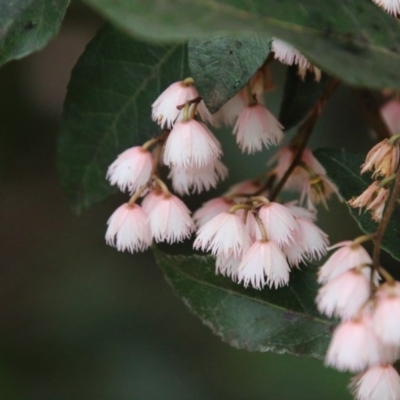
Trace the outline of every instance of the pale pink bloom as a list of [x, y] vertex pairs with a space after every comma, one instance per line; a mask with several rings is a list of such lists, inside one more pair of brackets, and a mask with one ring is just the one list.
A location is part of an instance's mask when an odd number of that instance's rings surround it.
[[353, 378], [351, 383], [350, 388], [355, 396], [356, 400], [400, 400], [400, 378], [396, 370], [389, 364], [383, 364], [370, 367], [369, 369]]
[[[390, 131], [393, 135], [399, 133], [400, 133], [400, 101], [394, 99], [389, 101], [382, 107], [380, 111], [382, 116]], [[395, 1], [398, 2], [398, 0]]]
[[384, 188], [380, 188], [375, 198], [367, 205], [366, 210], [371, 211], [372, 219], [377, 222], [378, 222], [382, 219], [383, 213], [389, 194], [389, 189]]
[[109, 166], [106, 177], [112, 185], [116, 185], [123, 191], [127, 190], [132, 193], [149, 181], [152, 172], [153, 160], [151, 154], [149, 151], [140, 146], [135, 146], [121, 153], [113, 163]]
[[166, 241], [169, 243], [180, 242], [189, 237], [195, 229], [194, 223], [191, 218], [189, 209], [186, 206], [179, 198], [173, 195], [166, 195], [162, 194], [154, 199], [154, 205], [149, 214], [149, 222], [153, 238], [157, 242]]
[[388, 284], [381, 286], [376, 293], [376, 304], [372, 319], [374, 329], [379, 338], [383, 341], [384, 344], [400, 346], [400, 283], [398, 282], [392, 285]]
[[125, 203], [118, 208], [111, 216], [107, 222], [108, 226], [105, 238], [107, 244], [116, 247], [119, 251], [123, 251], [127, 250], [132, 253], [139, 251], [143, 251], [149, 247], [152, 243], [151, 232], [147, 220], [147, 215], [138, 204], [131, 205]]
[[[290, 166], [296, 154], [296, 150], [288, 146], [284, 146], [278, 150], [270, 162], [278, 161], [274, 171], [279, 181], [282, 178]], [[306, 183], [310, 181], [310, 173], [300, 166], [297, 166], [290, 176], [285, 185], [285, 189], [297, 191], [301, 191]], [[323, 167], [313, 155], [311, 149], [305, 148], [302, 154], [301, 160], [315, 175], [326, 175], [326, 171]]]
[[296, 49], [288, 43], [282, 40], [273, 37], [271, 45], [271, 49], [274, 53], [275, 58], [284, 64], [289, 65], [297, 64], [301, 67], [307, 67], [309, 64], [308, 60]]
[[320, 312], [330, 317], [334, 315], [342, 318], [346, 320], [355, 317], [360, 310], [360, 309], [369, 298], [370, 294], [370, 282], [367, 276], [358, 269], [352, 269], [340, 275], [333, 279], [320, 289], [317, 296], [316, 301]]
[[359, 372], [370, 366], [380, 363], [382, 359], [382, 346], [374, 332], [369, 326], [368, 321], [360, 320], [351, 320], [341, 323], [334, 331], [325, 359], [325, 364], [341, 371]]
[[220, 143], [204, 124], [193, 119], [185, 121], [177, 121], [170, 133], [166, 142], [163, 160], [167, 166], [174, 166], [183, 169], [203, 168], [210, 165], [214, 165], [217, 159], [221, 156], [222, 152]]
[[177, 82], [170, 85], [155, 101], [152, 105], [152, 119], [160, 125], [169, 129], [171, 129], [174, 123], [182, 111], [176, 107], [183, 105], [191, 100], [195, 99], [199, 96], [197, 91], [193, 85], [193, 81], [189, 79], [186, 80]]
[[342, 241], [327, 249], [329, 250], [338, 248], [321, 267], [319, 271], [318, 282], [321, 283], [325, 283], [350, 270], [365, 264], [371, 264], [372, 260], [367, 252], [360, 244], [356, 244], [352, 241]]
[[376, 198], [377, 194], [380, 190], [378, 181], [374, 181], [362, 194], [357, 197], [354, 197], [347, 202], [351, 207], [355, 208], [359, 208], [360, 214], [361, 212], [361, 208], [365, 207], [369, 204], [370, 204], [373, 199]]
[[221, 121], [227, 126], [233, 126], [239, 114], [243, 108], [247, 106], [248, 102], [247, 98], [246, 87], [240, 91], [226, 103], [222, 106], [214, 116], [214, 121]]
[[250, 210], [241, 209], [237, 211], [236, 210], [236, 214], [241, 217], [244, 222], [245, 220], [245, 224], [248, 231], [250, 235], [252, 241], [255, 241], [258, 237], [259, 239], [259, 228], [257, 223], [253, 214]]
[[235, 203], [234, 201], [224, 197], [217, 197], [206, 202], [193, 214], [193, 218], [195, 222], [197, 227], [201, 227], [216, 216], [224, 212], [228, 212]]
[[369, 152], [366, 157], [365, 163], [361, 167], [361, 174], [367, 171], [374, 171], [371, 178], [375, 178], [378, 176], [388, 177], [394, 174], [398, 166], [399, 162], [399, 146], [395, 143], [396, 144], [391, 144], [388, 139], [384, 139], [372, 148]]
[[201, 100], [197, 106], [197, 108], [196, 110], [203, 122], [212, 124], [213, 126], [214, 124], [214, 120], [213, 116], [208, 109], [205, 104], [203, 100]]
[[297, 227], [297, 223], [294, 216], [290, 210], [281, 204], [275, 202], [271, 202], [268, 204], [264, 204], [259, 210], [259, 216], [263, 223], [269, 240], [271, 240], [281, 246], [294, 240], [295, 234], [295, 230]]
[[332, 194], [336, 194], [337, 198], [341, 200], [338, 190], [335, 184], [328, 179], [325, 175], [316, 175], [311, 177], [304, 183], [300, 199], [301, 204], [307, 202], [307, 206], [310, 210], [314, 210], [316, 205], [321, 203], [327, 208], [326, 200], [329, 199]]
[[299, 243], [302, 247], [309, 258], [314, 259], [320, 259], [325, 255], [327, 251], [327, 247], [329, 244], [328, 235], [315, 225], [311, 220], [304, 218], [296, 218], [297, 225], [295, 233], [295, 241]]
[[232, 255], [228, 257], [227, 257], [223, 255], [220, 255], [216, 257], [216, 274], [220, 273], [221, 274], [225, 276], [230, 277], [233, 281], [237, 281], [238, 269], [241, 262], [241, 257], [237, 258]]
[[153, 189], [148, 192], [144, 197], [141, 204], [142, 209], [144, 210], [147, 215], [149, 215], [153, 209], [155, 205], [161, 199], [163, 195], [162, 191], [157, 189]]
[[197, 237], [194, 243], [194, 248], [203, 250], [204, 251], [211, 251], [212, 254], [216, 256], [222, 255], [226, 257], [233, 255], [236, 259], [241, 256], [243, 251], [246, 251], [250, 244], [250, 235], [245, 225], [239, 216], [228, 212], [224, 212], [219, 214], [202, 226], [200, 228], [197, 233]]
[[382, 8], [388, 13], [393, 15], [396, 16], [400, 13], [400, 0], [373, 0], [373, 2]]
[[288, 243], [281, 246], [281, 249], [288, 261], [290, 266], [294, 267], [298, 267], [301, 264], [306, 262], [307, 256], [303, 247], [298, 241], [294, 240], [294, 241]]
[[249, 284], [257, 289], [261, 289], [267, 284], [268, 286], [277, 288], [288, 284], [289, 280], [289, 273], [290, 269], [284, 255], [277, 245], [273, 241], [269, 240], [270, 241], [256, 241], [243, 256], [242, 261], [238, 270], [238, 282], [242, 282], [246, 288]]
[[291, 45], [284, 41], [273, 37], [271, 45], [271, 49], [274, 53], [275, 58], [282, 62], [284, 64], [289, 65], [298, 64], [298, 74], [304, 81], [307, 71], [313, 72], [315, 76], [315, 81], [319, 81], [321, 77], [321, 70], [316, 67], [309, 62], [300, 52]]
[[256, 151], [261, 151], [263, 146], [268, 147], [272, 144], [277, 145], [282, 141], [283, 137], [282, 126], [276, 118], [262, 105], [257, 103], [243, 108], [238, 117], [233, 132], [236, 136], [236, 140], [240, 148], [244, 152], [246, 151], [250, 154]]
[[216, 187], [218, 181], [223, 180], [228, 176], [228, 168], [220, 161], [216, 160], [214, 163], [201, 168], [187, 169], [182, 169], [178, 167], [172, 166], [170, 173], [168, 176], [172, 181], [172, 186], [177, 193], [181, 195], [192, 193], [200, 193], [205, 190], [207, 191]]

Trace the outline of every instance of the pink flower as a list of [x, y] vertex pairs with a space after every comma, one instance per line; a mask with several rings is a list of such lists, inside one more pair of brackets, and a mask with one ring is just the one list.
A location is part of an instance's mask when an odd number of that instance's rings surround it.
[[123, 191], [127, 190], [132, 193], [149, 181], [151, 175], [153, 160], [150, 152], [142, 147], [140, 146], [135, 146], [121, 153], [114, 162], [110, 165], [106, 176], [112, 185], [116, 185]]
[[398, 0], [373, 0], [373, 2], [385, 10], [386, 12], [395, 16], [399, 14], [400, 14], [400, 1]]
[[389, 364], [371, 366], [369, 369], [353, 378], [350, 387], [357, 400], [400, 400], [400, 378], [396, 370]]
[[[271, 161], [277, 161], [277, 165], [274, 170], [279, 180], [282, 178], [290, 166], [296, 154], [296, 149], [286, 146], [285, 146], [280, 148]], [[300, 166], [297, 166], [292, 173], [285, 185], [285, 189], [297, 191], [301, 191], [306, 183], [310, 181], [310, 173]], [[305, 148], [302, 154], [301, 160], [315, 175], [326, 175], [326, 171], [313, 155], [310, 149]]]
[[376, 198], [377, 195], [380, 190], [379, 183], [378, 181], [374, 181], [360, 196], [356, 197], [354, 197], [347, 202], [351, 207], [356, 208], [360, 208], [360, 214], [361, 212], [361, 208], [365, 207], [371, 203], [374, 198]]
[[170, 133], [166, 142], [163, 160], [167, 166], [172, 166], [183, 169], [203, 168], [212, 165], [216, 162], [217, 158], [221, 156], [222, 152], [220, 143], [204, 124], [192, 119], [185, 121], [178, 121]]
[[389, 189], [384, 188], [380, 188], [375, 198], [367, 205], [366, 209], [371, 212], [372, 219], [377, 222], [379, 222], [382, 218], [384, 209], [386, 204], [386, 200], [388, 199], [389, 195]]
[[376, 305], [372, 319], [375, 332], [384, 344], [400, 346], [400, 283], [398, 282], [392, 285], [388, 284], [381, 286], [376, 293]]
[[366, 368], [380, 363], [383, 356], [383, 349], [381, 344], [373, 331], [369, 326], [368, 322], [364, 318], [361, 320], [351, 320], [341, 323], [335, 330], [328, 349], [325, 360], [325, 364], [341, 371], [360, 372]]
[[319, 259], [323, 257], [326, 253], [328, 244], [329, 244], [328, 235], [319, 228], [311, 221], [305, 218], [296, 218], [297, 225], [295, 233], [295, 241], [299, 243], [303, 248], [308, 257], [314, 259]]
[[261, 151], [263, 145], [268, 147], [272, 144], [277, 145], [282, 141], [283, 137], [282, 126], [276, 118], [261, 104], [257, 103], [243, 108], [238, 117], [233, 132], [236, 136], [237, 143], [243, 152], [247, 151], [250, 154], [256, 151]]
[[222, 255], [228, 257], [232, 255], [236, 258], [239, 258], [242, 254], [243, 250], [247, 250], [250, 244], [250, 237], [245, 225], [239, 216], [228, 212], [224, 212], [219, 214], [205, 224], [198, 230], [196, 239], [194, 242], [194, 248], [203, 250], [204, 251], [210, 251], [213, 255], [218, 256]]
[[294, 240], [294, 241], [288, 243], [281, 246], [281, 249], [288, 261], [290, 266], [295, 267], [299, 267], [299, 265], [305, 262], [307, 258], [307, 254], [306, 254], [304, 249], [298, 241]]
[[198, 98], [198, 93], [193, 84], [193, 80], [189, 78], [182, 81], [176, 82], [170, 85], [155, 101], [152, 105], [152, 119], [160, 125], [169, 129], [171, 128], [181, 112], [177, 107], [183, 105], [191, 100]]
[[265, 227], [266, 232], [269, 239], [275, 242], [280, 246], [281, 246], [294, 240], [295, 234], [295, 230], [297, 227], [296, 221], [291, 211], [281, 204], [275, 202], [271, 202], [262, 206], [259, 210], [259, 216]]
[[394, 174], [398, 166], [400, 154], [399, 153], [399, 146], [396, 144], [391, 144], [388, 139], [384, 139], [372, 148], [369, 152], [366, 157], [365, 163], [362, 165], [361, 174], [367, 171], [374, 171], [371, 178], [375, 178], [378, 176], [388, 177]]
[[288, 284], [289, 280], [289, 273], [290, 269], [284, 255], [277, 245], [272, 241], [256, 241], [243, 256], [243, 258], [238, 270], [238, 279], [239, 283], [243, 281], [244, 286], [246, 287], [250, 284], [257, 289], [262, 289], [267, 283], [268, 286], [277, 288]]
[[201, 227], [216, 216], [224, 212], [228, 212], [234, 204], [235, 204], [233, 200], [228, 199], [224, 197], [217, 197], [206, 202], [193, 214], [193, 218], [196, 224], [196, 226]]
[[247, 100], [246, 87], [240, 91], [226, 103], [222, 106], [218, 112], [214, 116], [214, 120], [218, 121], [220, 120], [227, 126], [233, 126], [238, 116], [241, 111], [247, 104]]
[[[393, 135], [399, 133], [400, 133], [400, 101], [394, 99], [389, 101], [382, 107], [380, 111], [382, 116], [390, 131]], [[399, 0], [395, 0], [396, 4]]]
[[329, 199], [332, 194], [336, 194], [339, 199], [341, 199], [337, 188], [335, 184], [328, 179], [325, 175], [317, 174], [319, 175], [312, 176], [306, 181], [304, 183], [301, 195], [300, 202], [302, 203], [307, 202], [307, 207], [312, 210], [316, 208], [314, 206], [321, 203], [327, 207], [326, 200]]
[[284, 64], [289, 65], [298, 64], [299, 66], [303, 66], [307, 67], [309, 64], [308, 60], [296, 49], [291, 45], [284, 41], [276, 38], [273, 38], [271, 45], [271, 49], [274, 53], [275, 58]]
[[107, 245], [115, 246], [119, 251], [123, 251], [127, 250], [132, 253], [139, 251], [143, 251], [149, 247], [152, 243], [151, 232], [147, 220], [147, 216], [140, 206], [136, 204], [132, 205], [125, 203], [118, 208], [111, 216], [107, 222], [108, 226], [105, 237]]
[[194, 224], [190, 216], [190, 212], [184, 203], [177, 197], [173, 195], [168, 196], [163, 194], [160, 196], [154, 197], [153, 207], [149, 212], [149, 216], [148, 218], [153, 238], [158, 242], [165, 241], [169, 243], [178, 242], [182, 241], [190, 236], [195, 229]]
[[288, 43], [274, 37], [271, 44], [271, 50], [274, 52], [275, 58], [282, 62], [284, 64], [289, 65], [298, 64], [298, 73], [300, 77], [304, 80], [306, 74], [309, 69], [313, 73], [314, 71], [315, 79], [318, 83], [321, 77], [321, 72], [318, 68], [313, 65], [296, 49]]
[[148, 192], [144, 197], [141, 204], [142, 208], [145, 212], [148, 216], [154, 208], [155, 204], [160, 200], [163, 195], [162, 191], [157, 189], [153, 189]]
[[330, 281], [333, 279], [349, 270], [365, 264], [371, 264], [372, 260], [365, 249], [360, 244], [356, 244], [351, 241], [342, 241], [327, 249], [329, 250], [338, 248], [323, 265], [320, 269], [319, 273], [318, 282], [323, 283]]
[[228, 174], [228, 168], [220, 161], [216, 159], [215, 163], [205, 167], [190, 169], [183, 169], [172, 166], [171, 171], [168, 177], [172, 179], [172, 185], [175, 191], [181, 195], [192, 193], [200, 193], [204, 190], [210, 190], [211, 188], [215, 188], [219, 180], [224, 180]]
[[220, 255], [216, 257], [216, 274], [220, 273], [221, 274], [225, 276], [230, 277], [233, 281], [237, 281], [238, 268], [241, 262], [241, 257], [237, 258], [235, 258], [233, 254], [228, 257], [223, 256], [225, 255]]
[[360, 310], [360, 309], [369, 298], [370, 294], [370, 282], [367, 275], [356, 269], [352, 269], [340, 275], [333, 279], [320, 289], [317, 296], [316, 301], [320, 312], [330, 317], [334, 315], [342, 318], [346, 320], [355, 317]]

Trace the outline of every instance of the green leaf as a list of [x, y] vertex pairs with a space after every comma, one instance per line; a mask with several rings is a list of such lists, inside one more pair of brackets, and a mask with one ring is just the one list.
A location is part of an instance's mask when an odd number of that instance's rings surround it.
[[166, 278], [176, 293], [193, 312], [223, 340], [233, 346], [251, 351], [270, 351], [278, 353], [287, 353], [323, 359], [331, 336], [332, 322], [319, 315], [314, 302], [317, 291], [316, 274], [316, 267], [306, 267], [302, 270], [291, 271], [290, 286], [276, 290], [266, 288], [260, 291], [244, 287], [220, 275], [215, 275], [215, 258], [208, 256], [174, 256], [165, 254], [154, 248], [155, 258], [165, 274]]
[[240, 37], [234, 36], [222, 36], [207, 40], [193, 39], [189, 41], [189, 66], [197, 88], [210, 111], [214, 113], [243, 87], [244, 87], [257, 70], [263, 65], [269, 53], [269, 43], [272, 39], [266, 35], [253, 35]]
[[[366, 174], [360, 175], [360, 166], [364, 163], [365, 159], [364, 155], [350, 153], [343, 150], [321, 149], [314, 152], [315, 156], [325, 168], [330, 179], [337, 185], [342, 196], [347, 201], [354, 197], [359, 196], [372, 182]], [[393, 215], [385, 234], [382, 244], [382, 248], [394, 257], [395, 259], [400, 260], [400, 213], [397, 209]], [[348, 206], [351, 215], [357, 222], [361, 230], [369, 235], [377, 230], [378, 224], [372, 220], [369, 212], [365, 212], [359, 213], [358, 209]]]
[[70, 0], [15, 0], [0, 2], [0, 65], [1, 65], [12, 59], [18, 59], [42, 48], [56, 35], [59, 29], [67, 7]]
[[74, 208], [79, 211], [105, 199], [116, 190], [105, 180], [107, 168], [121, 152], [132, 146], [139, 145], [149, 138], [160, 134], [160, 129], [151, 119], [151, 105], [161, 92], [172, 83], [189, 75], [187, 64], [187, 47], [181, 44], [167, 45], [152, 45], [136, 40], [110, 27], [103, 28], [88, 46], [73, 70], [68, 89], [58, 146], [59, 150], [59, 170], [63, 186]]
[[400, 88], [400, 28], [396, 19], [388, 15], [369, 0], [338, 0], [320, 1], [298, 0], [250, 0], [246, 1], [228, 0], [146, 0], [85, 0], [92, 6], [116, 24], [133, 34], [139, 34], [157, 40], [179, 40], [196, 37], [207, 37], [230, 33], [264, 33], [275, 36], [292, 44], [314, 63], [322, 69], [350, 84], [380, 89], [388, 87]]
[[308, 73], [303, 81], [298, 75], [297, 70], [297, 66], [290, 66], [287, 71], [279, 117], [279, 120], [287, 131], [288, 130], [303, 120], [316, 102], [321, 96], [330, 82], [330, 78], [327, 74], [323, 73], [319, 82], [316, 82], [313, 74]]

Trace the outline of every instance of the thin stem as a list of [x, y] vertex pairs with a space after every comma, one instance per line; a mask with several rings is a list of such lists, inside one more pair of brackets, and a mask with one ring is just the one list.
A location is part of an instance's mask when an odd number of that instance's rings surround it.
[[135, 204], [137, 200], [141, 195], [148, 187], [149, 185], [147, 182], [146, 184], [140, 187], [131, 197], [128, 202], [129, 207], [134, 207]]
[[387, 270], [380, 266], [379, 266], [377, 270], [382, 275], [385, 280], [389, 285], [395, 283], [395, 279], [393, 277]]
[[262, 241], [264, 242], [268, 241], [268, 238], [265, 227], [262, 221], [256, 212], [255, 214], [254, 212], [254, 217], [260, 230]]
[[358, 247], [359, 245], [363, 243], [374, 239], [375, 235], [376, 234], [370, 234], [368, 235], [364, 235], [360, 236], [353, 240], [352, 246]]
[[375, 235], [373, 253], [373, 257], [371, 280], [373, 275], [373, 272], [379, 268], [379, 261], [380, 257], [381, 245], [385, 232], [390, 221], [392, 215], [395, 209], [400, 192], [400, 167], [396, 173], [395, 181], [390, 198], [388, 202], [381, 221]]
[[201, 102], [202, 98], [202, 97], [199, 96], [195, 98], [187, 101], [186, 103], [179, 105], [176, 107], [178, 110], [182, 110], [187, 105], [197, 104]]
[[282, 178], [274, 189], [269, 197], [271, 201], [274, 201], [279, 194], [288, 179], [301, 160], [303, 152], [307, 145], [308, 141], [311, 136], [312, 132], [325, 104], [338, 87], [340, 83], [338, 80], [333, 80], [322, 96], [314, 106], [305, 122], [300, 127], [294, 140], [300, 142], [296, 147], [296, 154], [292, 161], [292, 162]]
[[153, 175], [152, 178], [156, 184], [162, 191], [163, 193], [166, 197], [170, 197], [171, 195], [171, 194], [168, 188], [164, 182], [158, 177], [155, 175]]
[[389, 186], [396, 178], [396, 175], [394, 174], [390, 176], [385, 178], [381, 181], [379, 183], [379, 187], [382, 188]]
[[235, 214], [234, 213], [237, 211], [241, 209], [249, 210], [253, 208], [249, 205], [245, 204], [236, 204], [229, 209], [229, 213]]

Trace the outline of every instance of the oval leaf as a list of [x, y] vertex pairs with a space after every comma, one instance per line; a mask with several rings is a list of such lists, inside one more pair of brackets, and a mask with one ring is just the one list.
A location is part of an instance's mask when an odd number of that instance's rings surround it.
[[58, 146], [59, 150], [59, 168], [62, 184], [74, 208], [78, 211], [82, 210], [106, 198], [116, 190], [105, 180], [107, 168], [119, 153], [132, 146], [139, 145], [149, 138], [160, 134], [160, 129], [151, 119], [151, 105], [161, 92], [172, 83], [189, 75], [187, 64], [187, 47], [181, 44], [167, 45], [152, 45], [136, 40], [110, 27], [103, 28], [88, 46], [73, 70], [64, 107], [64, 112]]
[[[346, 201], [361, 194], [372, 182], [366, 174], [360, 175], [360, 166], [365, 162], [365, 156], [358, 154], [353, 154], [343, 150], [321, 149], [314, 152], [315, 157], [319, 160], [326, 170], [329, 177], [338, 187], [341, 194]], [[391, 254], [393, 258], [400, 260], [400, 211], [396, 210], [392, 216], [382, 242], [382, 249]], [[348, 206], [351, 215], [357, 222], [361, 230], [367, 234], [374, 233], [379, 225], [372, 220], [369, 212], [365, 212], [359, 213], [358, 209]]]
[[192, 311], [224, 341], [235, 347], [252, 351], [267, 351], [300, 355], [323, 359], [331, 336], [332, 322], [319, 315], [314, 302], [317, 291], [316, 274], [316, 267], [307, 267], [303, 270], [291, 271], [290, 286], [276, 290], [266, 288], [261, 291], [246, 288], [220, 275], [215, 275], [215, 258], [208, 256], [171, 256], [154, 249], [157, 262], [165, 273], [166, 278], [176, 293]]
[[256, 32], [278, 37], [292, 44], [305, 54], [309, 59], [322, 69], [350, 84], [380, 89], [388, 87], [400, 88], [400, 28], [396, 19], [388, 15], [369, 0], [331, 0], [327, 1], [291, 0], [251, 0], [247, 1], [223, 0], [206, 1], [200, 0], [146, 0], [85, 0], [91, 5], [118, 25], [134, 34], [139, 34], [158, 40], [166, 40], [199, 37], [208, 37], [223, 33]]
[[188, 50], [189, 56], [189, 65], [192, 75], [195, 80], [197, 89], [211, 112], [214, 113], [243, 87], [244, 87], [257, 70], [263, 65], [269, 53], [269, 43], [271, 39], [268, 35], [252, 35], [239, 38], [234, 36], [222, 36], [207, 40], [193, 39], [189, 42]]
[[42, 48], [56, 35], [59, 29], [67, 7], [70, 0], [15, 0], [0, 2], [0, 65], [1, 65], [12, 59], [18, 59]]
[[320, 81], [316, 82], [313, 74], [308, 73], [303, 81], [299, 76], [297, 66], [292, 66], [287, 69], [287, 71], [285, 83], [279, 117], [279, 120], [285, 128], [287, 130], [293, 127], [303, 120], [314, 105], [324, 92], [330, 82], [330, 78], [327, 74], [322, 73]]

